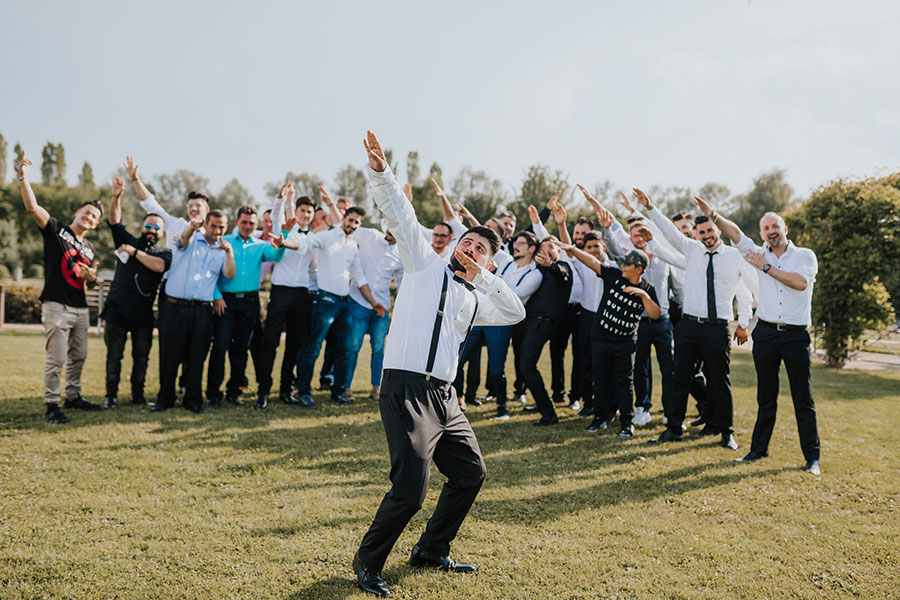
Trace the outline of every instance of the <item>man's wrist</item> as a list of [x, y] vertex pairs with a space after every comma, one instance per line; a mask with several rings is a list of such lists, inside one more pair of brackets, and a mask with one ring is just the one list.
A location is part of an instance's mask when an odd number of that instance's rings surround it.
[[20, 181], [24, 181], [26, 178], [26, 176], [24, 175], [20, 176], [17, 176], [17, 180]]

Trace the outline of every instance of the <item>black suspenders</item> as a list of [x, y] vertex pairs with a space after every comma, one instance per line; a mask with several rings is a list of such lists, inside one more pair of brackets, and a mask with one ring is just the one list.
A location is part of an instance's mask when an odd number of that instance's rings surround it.
[[[429, 352], [426, 365], [426, 377], [430, 377], [434, 365], [443, 318], [448, 288], [448, 274], [445, 269], [443, 277], [441, 293], [439, 304], [435, 318], [432, 334]], [[475, 301], [475, 306], [461, 348], [464, 346], [474, 323], [478, 309], [478, 298], [474, 289], [468, 289], [472, 294]]]

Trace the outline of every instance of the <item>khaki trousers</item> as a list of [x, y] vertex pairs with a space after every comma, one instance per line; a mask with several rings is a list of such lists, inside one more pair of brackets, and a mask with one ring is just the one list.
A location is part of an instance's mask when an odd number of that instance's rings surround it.
[[46, 351], [44, 377], [45, 393], [44, 404], [61, 403], [61, 391], [60, 376], [64, 364], [66, 379], [66, 399], [74, 399], [81, 394], [81, 374], [88, 350], [89, 308], [78, 308], [51, 301], [47, 301], [42, 304], [42, 322], [44, 327]]

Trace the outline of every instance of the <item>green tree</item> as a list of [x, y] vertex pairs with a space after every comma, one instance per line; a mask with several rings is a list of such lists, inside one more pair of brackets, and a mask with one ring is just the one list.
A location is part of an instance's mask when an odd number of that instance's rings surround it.
[[416, 186], [420, 185], [421, 169], [419, 165], [419, 155], [417, 151], [409, 151], [407, 157], [407, 165], [406, 169], [407, 175], [407, 182], [412, 186]]
[[894, 311], [883, 281], [893, 273], [900, 262], [900, 173], [883, 178], [852, 182], [837, 180], [817, 189], [809, 200], [786, 215], [790, 236], [798, 245], [812, 249], [817, 255], [819, 267], [812, 303], [812, 324], [821, 337], [827, 356], [828, 366], [840, 367], [846, 362], [852, 342], [860, 340], [867, 331], [882, 329], [894, 321]]
[[19, 234], [17, 225], [12, 219], [0, 219], [0, 264], [4, 265], [11, 271], [20, 264], [19, 239]]
[[94, 179], [93, 170], [90, 164], [85, 160], [79, 179], [79, 187], [88, 187], [92, 188], [95, 187], [95, 183]]
[[508, 200], [508, 194], [502, 181], [490, 178], [484, 171], [477, 171], [469, 167], [464, 167], [453, 180], [450, 186], [450, 201], [455, 202], [462, 202], [471, 213], [482, 223], [499, 213]]
[[275, 198], [283, 184], [287, 181], [294, 181], [297, 197], [306, 195], [312, 197], [318, 204], [319, 198], [318, 186], [324, 186], [324, 180], [317, 175], [304, 172], [296, 173], [290, 170], [281, 180], [273, 181], [265, 184], [265, 190], [268, 198], [267, 202]]
[[56, 145], [49, 142], [47, 142], [42, 150], [41, 175], [42, 184], [49, 185], [54, 181], [57, 171], [56, 166], [56, 153], [57, 149]]
[[362, 170], [358, 169], [352, 164], [348, 164], [337, 172], [334, 182], [335, 188], [333, 192], [339, 196], [346, 196], [352, 198], [355, 204], [364, 204], [367, 197], [367, 182], [366, 177]]
[[[215, 207], [222, 210], [228, 215], [230, 220], [235, 221], [238, 209], [245, 205], [254, 205], [254, 199], [247, 188], [244, 187], [236, 178], [232, 178], [222, 189], [216, 196], [216, 203]], [[264, 206], [259, 212], [261, 213], [270, 208], [270, 206]]]
[[7, 163], [7, 143], [1, 132], [0, 135], [0, 186], [4, 185], [6, 181]]
[[518, 229], [524, 229], [530, 222], [528, 211], [528, 205], [534, 205], [539, 211], [545, 208], [547, 201], [558, 191], [562, 192], [559, 200], [565, 205], [570, 205], [571, 193], [566, 174], [559, 170], [553, 170], [548, 166], [540, 164], [528, 166], [516, 199], [507, 205], [508, 210], [516, 216]]
[[792, 187], [785, 181], [785, 171], [781, 169], [775, 169], [757, 177], [750, 192], [737, 196], [734, 200], [732, 211], [729, 217], [749, 236], [759, 243], [759, 221], [766, 212], [784, 213], [789, 207], [793, 193]]
[[25, 153], [25, 152], [20, 143], [17, 141], [14, 148], [15, 159], [14, 166], [14, 172], [17, 173], [19, 165]]
[[65, 157], [65, 151], [62, 144], [58, 143], [56, 146], [55, 157], [55, 166], [56, 170], [53, 181], [59, 184], [65, 184], [65, 176], [67, 167]]

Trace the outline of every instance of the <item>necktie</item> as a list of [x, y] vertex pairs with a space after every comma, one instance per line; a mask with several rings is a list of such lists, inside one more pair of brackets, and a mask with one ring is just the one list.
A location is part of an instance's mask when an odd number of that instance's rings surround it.
[[713, 257], [717, 252], [708, 253], [708, 263], [706, 277], [707, 275], [707, 298], [708, 318], [711, 320], [716, 320], [717, 318], [716, 302], [714, 282], [714, 274]]

